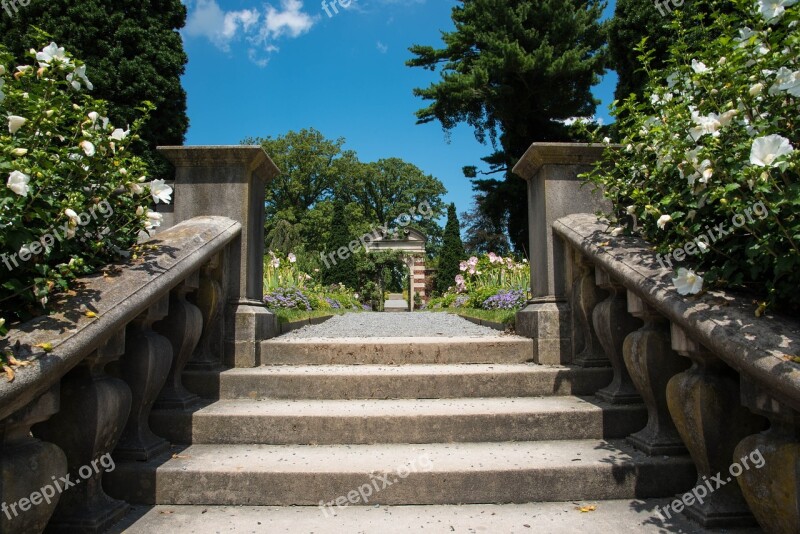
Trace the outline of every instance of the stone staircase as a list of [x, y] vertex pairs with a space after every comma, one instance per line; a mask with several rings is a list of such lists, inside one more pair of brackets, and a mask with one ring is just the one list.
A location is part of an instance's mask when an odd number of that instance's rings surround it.
[[133, 503], [167, 505], [318, 506], [322, 503], [358, 504], [417, 505], [625, 499], [673, 496], [694, 486], [697, 473], [687, 456], [647, 456], [628, 445], [623, 438], [644, 427], [647, 413], [642, 405], [612, 405], [596, 399], [592, 394], [612, 381], [608, 368], [547, 367], [528, 362], [533, 350], [530, 339], [499, 335], [493, 338], [300, 339], [274, 339], [261, 344], [271, 364], [256, 368], [185, 373], [187, 385], [215, 400], [207, 400], [192, 413], [156, 409], [150, 418], [153, 431], [179, 444], [168, 455], [145, 462], [121, 462], [105, 477], [110, 494]]

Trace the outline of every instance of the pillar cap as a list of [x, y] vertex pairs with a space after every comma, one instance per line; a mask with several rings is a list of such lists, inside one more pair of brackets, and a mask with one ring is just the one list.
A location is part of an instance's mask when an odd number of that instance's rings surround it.
[[160, 146], [156, 149], [169, 160], [176, 168], [195, 167], [226, 167], [241, 165], [252, 171], [256, 178], [267, 181], [280, 174], [280, 170], [274, 163], [261, 146], [255, 145], [213, 145], [209, 146]]
[[537, 175], [541, 167], [545, 165], [591, 165], [599, 159], [606, 148], [617, 146], [595, 143], [572, 143], [538, 142], [532, 144], [511, 171], [526, 180], [531, 180]]

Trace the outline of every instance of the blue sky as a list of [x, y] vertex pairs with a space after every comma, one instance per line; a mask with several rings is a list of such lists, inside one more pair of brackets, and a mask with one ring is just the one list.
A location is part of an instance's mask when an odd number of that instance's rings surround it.
[[[456, 0], [353, 0], [347, 9], [337, 5], [338, 14], [329, 6], [329, 16], [317, 0], [186, 0], [189, 15], [183, 37], [189, 61], [183, 82], [188, 95], [190, 126], [186, 140], [187, 145], [237, 144], [247, 136], [276, 136], [291, 130], [314, 127], [330, 138], [345, 137], [346, 147], [356, 151], [363, 162], [389, 157], [401, 157], [440, 179], [448, 190], [445, 200], [456, 203], [459, 213], [471, 206], [471, 183], [462, 175], [461, 167], [476, 164], [492, 150], [476, 141], [469, 126], [458, 127], [447, 138], [438, 123], [416, 125], [414, 113], [424, 102], [412, 95], [412, 88], [428, 86], [439, 74], [405, 66], [410, 44], [440, 45], [440, 31], [454, 28], [449, 14]], [[608, 121], [607, 108], [616, 82], [612, 73], [595, 91], [603, 101], [597, 115]]]

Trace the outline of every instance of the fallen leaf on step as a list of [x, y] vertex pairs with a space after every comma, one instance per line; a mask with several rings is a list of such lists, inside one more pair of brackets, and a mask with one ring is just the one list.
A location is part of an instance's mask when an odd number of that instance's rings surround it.
[[172, 457], [172, 459], [184, 459], [191, 458], [191, 456], [189, 455], [185, 455], [173, 454]]
[[800, 363], [800, 356], [793, 356], [788, 354], [784, 354], [783, 357], [784, 360], [791, 361], [795, 363]]
[[591, 512], [596, 510], [596, 506], [594, 505], [590, 505], [588, 506], [576, 507], [576, 509], [583, 513]]
[[35, 345], [34, 346], [38, 348], [42, 348], [45, 352], [49, 352], [53, 350], [53, 346], [52, 343], [46, 342], [48, 343], [42, 343]]
[[8, 382], [13, 382], [14, 378], [15, 378], [15, 374], [12, 368], [8, 366], [4, 365], [3, 364], [2, 369], [3, 371], [6, 375]]

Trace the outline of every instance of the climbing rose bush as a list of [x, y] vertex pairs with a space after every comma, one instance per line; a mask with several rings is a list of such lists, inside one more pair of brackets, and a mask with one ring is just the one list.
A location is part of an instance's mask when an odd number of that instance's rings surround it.
[[148, 208], [155, 203], [170, 201], [172, 190], [161, 180], [149, 180], [146, 166], [141, 159], [131, 154], [130, 144], [138, 139], [137, 132], [152, 106], [143, 104], [141, 117], [132, 125], [122, 128], [111, 124], [106, 116], [107, 104], [86, 94], [94, 88], [90, 80], [91, 69], [54, 42], [39, 51], [31, 50], [27, 62], [18, 66], [6, 50], [0, 50], [0, 162], [0, 336], [14, 323], [47, 312], [55, 293], [67, 290], [75, 277], [94, 272], [107, 263], [128, 255], [141, 232], [158, 226], [162, 217]]
[[[718, 9], [709, 20], [675, 20], [675, 28], [682, 36], [689, 25], [706, 24], [708, 39], [700, 47], [681, 38], [673, 44], [665, 70], [657, 71], [649, 67], [650, 54], [641, 46], [642, 60], [650, 78], [644, 103], [632, 97], [616, 108], [621, 149], [609, 149], [588, 178], [603, 188], [615, 207], [609, 218], [616, 227], [611, 233], [636, 233], [655, 244], [656, 251], [663, 255], [694, 241], [696, 246], [686, 248], [687, 263], [674, 262], [676, 289], [683, 294], [695, 294], [704, 286], [746, 288], [760, 297], [759, 315], [769, 304], [796, 310], [800, 307], [800, 236], [798, 162], [800, 143], [800, 50], [799, 5], [794, 1], [738, 0], [731, 2], [709, 2]], [[724, 14], [721, 8], [733, 6], [733, 13]]]

